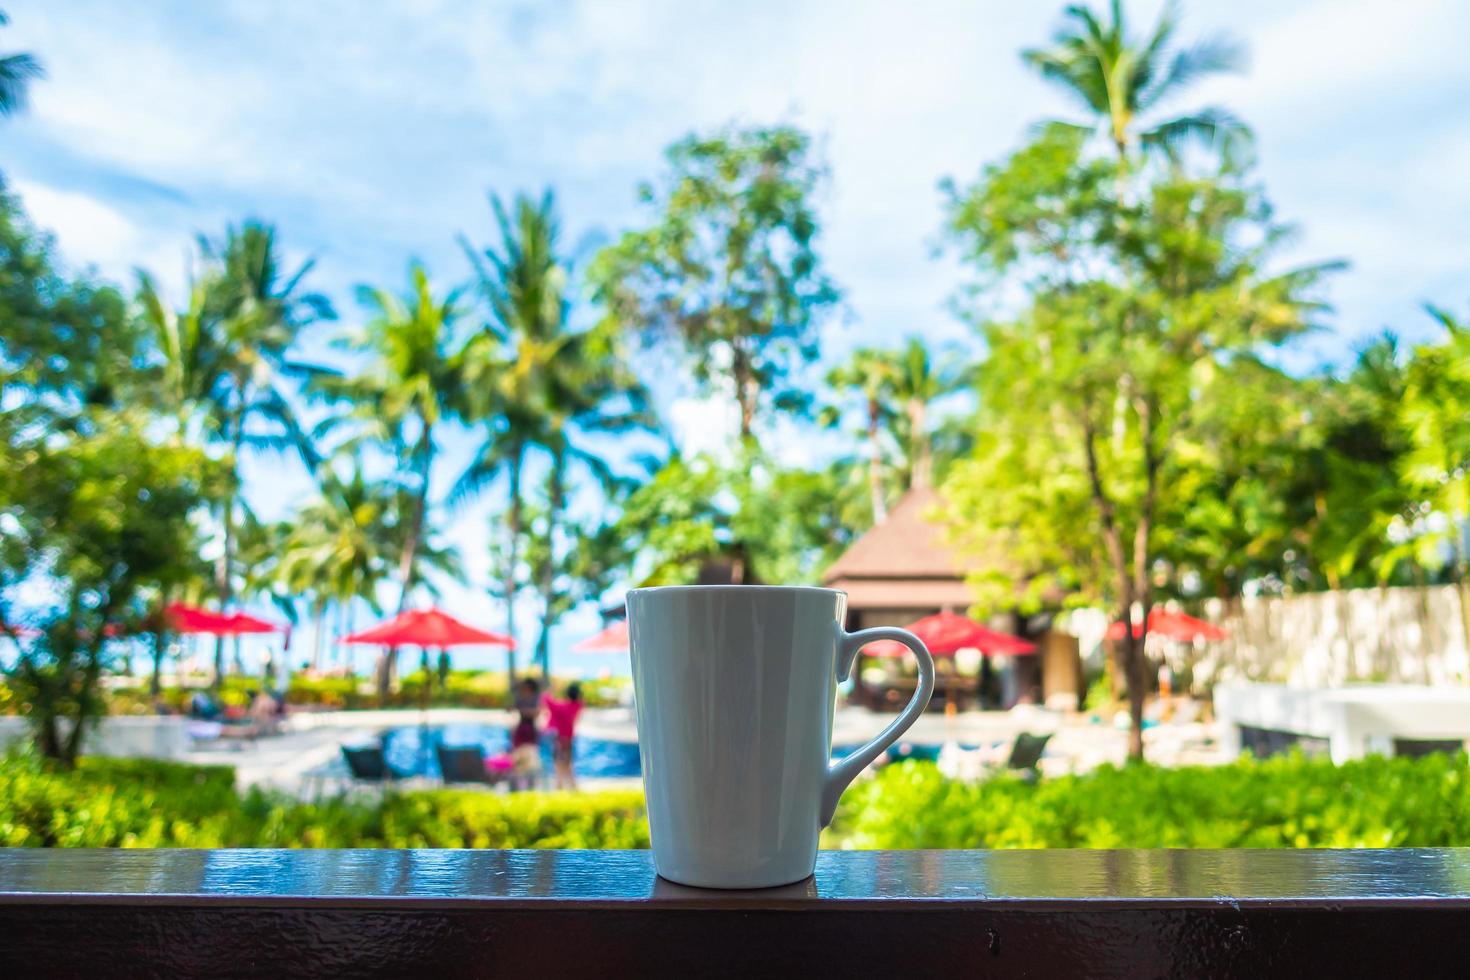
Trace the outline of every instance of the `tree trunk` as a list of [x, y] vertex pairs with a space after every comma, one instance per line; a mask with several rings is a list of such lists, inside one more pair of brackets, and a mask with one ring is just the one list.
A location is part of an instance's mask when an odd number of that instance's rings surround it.
[[407, 610], [413, 588], [416, 583], [417, 551], [422, 540], [429, 493], [429, 479], [432, 462], [432, 444], [429, 440], [430, 430], [426, 427], [414, 454], [418, 488], [414, 498], [402, 552], [400, 556], [398, 574], [402, 585], [398, 610], [400, 614]]
[[910, 423], [910, 489], [928, 489], [932, 484], [932, 456], [929, 436], [927, 430], [927, 407], [923, 399], [915, 398], [909, 400], [907, 407]]
[[1126, 635], [1133, 645], [1130, 651], [1130, 733], [1129, 756], [1132, 761], [1143, 761], [1142, 721], [1147, 682], [1145, 653], [1151, 607], [1149, 571], [1151, 560], [1151, 531], [1156, 504], [1162, 451], [1155, 445], [1155, 430], [1157, 407], [1153, 399], [1145, 394], [1136, 394], [1132, 402], [1139, 420], [1145, 488], [1134, 536], [1132, 557], [1133, 595], [1140, 608], [1140, 628], [1138, 637], [1133, 639], [1131, 629]]
[[[224, 502], [222, 511], [223, 529], [223, 543], [222, 552], [216, 563], [215, 580], [216, 591], [220, 601], [220, 611], [225, 613], [232, 598], [232, 587], [230, 569], [232, 562], [233, 540], [234, 483]], [[225, 637], [217, 633], [214, 638], [212, 689], [217, 690], [221, 687], [225, 671]]]
[[[103, 708], [96, 700], [101, 671], [100, 648], [103, 641], [100, 636], [93, 639], [91, 648], [86, 653], [87, 663], [82, 669], [80, 690], [75, 691], [77, 707], [71, 729], [60, 745], [58, 760], [65, 769], [73, 769], [80, 754], [80, 750], [88, 727]], [[98, 619], [104, 623], [111, 618], [110, 610]]]
[[[1147, 597], [1147, 525], [1141, 521], [1134, 538], [1133, 568], [1124, 550], [1123, 540], [1115, 506], [1103, 483], [1096, 447], [1097, 432], [1090, 416], [1084, 412], [1081, 422], [1084, 438], [1084, 451], [1093, 502], [1098, 510], [1107, 554], [1114, 573], [1119, 609], [1117, 621], [1123, 624], [1123, 650], [1130, 711], [1129, 758], [1134, 761], [1143, 761], [1142, 720], [1144, 696], [1144, 667], [1142, 644], [1146, 637]], [[1134, 601], [1141, 601], [1144, 607], [1144, 620], [1140, 625], [1140, 637], [1133, 637], [1131, 617]], [[1142, 580], [1141, 597], [1136, 588]]]
[[376, 693], [379, 707], [387, 707], [392, 693], [394, 670], [398, 651], [396, 647], [389, 647], [381, 650], [377, 656], [374, 668]]
[[152, 633], [153, 643], [153, 666], [150, 681], [150, 696], [156, 700], [161, 695], [161, 678], [162, 666], [165, 655], [166, 645], [166, 635], [161, 629]]
[[[1131, 761], [1140, 762], [1144, 760], [1143, 729], [1143, 714], [1147, 691], [1146, 659], [1144, 653], [1147, 634], [1146, 611], [1140, 625], [1140, 633], [1136, 638], [1130, 626], [1125, 635], [1124, 645], [1127, 671], [1130, 724], [1128, 744], [1128, 756]], [[1143, 607], [1149, 606], [1145, 600]]]
[[[397, 612], [401, 615], [409, 608], [417, 571], [417, 551], [423, 536], [423, 527], [426, 513], [432, 455], [431, 430], [425, 425], [419, 443], [414, 452], [414, 466], [418, 480], [417, 492], [414, 497], [398, 568], [401, 591]], [[388, 647], [380, 654], [377, 665], [377, 690], [379, 703], [387, 705], [396, 677], [396, 670], [399, 651], [397, 647]]]
[[314, 631], [311, 659], [311, 667], [314, 674], [319, 673], [321, 669], [321, 659], [325, 644], [326, 612], [325, 603], [320, 603], [313, 609]]
[[[515, 640], [515, 607], [517, 588], [517, 562], [522, 520], [521, 473], [524, 454], [524, 446], [513, 446], [508, 471], [509, 496], [508, 537], [503, 583], [506, 605], [506, 634]], [[507, 646], [507, 674], [509, 686], [508, 690], [513, 690], [516, 678], [517, 660], [514, 646]]]
[[740, 416], [740, 425], [739, 434], [742, 445], [753, 440], [753, 428], [757, 401], [759, 393], [755, 385], [748, 354], [736, 344], [732, 344], [732, 375]]
[[881, 469], [882, 458], [880, 434], [881, 404], [876, 398], [869, 398], [867, 405], [867, 429], [869, 458], [868, 465], [868, 478], [874, 525], [883, 523], [887, 516], [886, 502], [883, 485]]
[[43, 758], [64, 763], [62, 748], [57, 716], [53, 710], [48, 710], [38, 722], [37, 731], [38, 749]]
[[1470, 650], [1470, 563], [1467, 559], [1463, 536], [1465, 528], [1463, 524], [1451, 518], [1450, 536], [1455, 574], [1456, 593], [1458, 597], [1462, 631], [1467, 650]]
[[[220, 612], [228, 612], [233, 600], [233, 584], [232, 577], [235, 541], [234, 516], [236, 499], [240, 491], [240, 459], [243, 443], [243, 415], [237, 411], [232, 418], [232, 448], [231, 467], [226, 497], [223, 504], [223, 532], [222, 553], [216, 565], [216, 588], [220, 601]], [[225, 638], [216, 634], [214, 648], [214, 677], [211, 686], [217, 691], [222, 685], [225, 668]], [[235, 654], [238, 660], [238, 640]]]
[[550, 635], [554, 620], [556, 557], [556, 537], [564, 504], [565, 452], [558, 451], [553, 460], [548, 480], [548, 506], [546, 550], [540, 576], [542, 607], [542, 619], [536, 654], [543, 684], [550, 682], [549, 658], [550, 654]]

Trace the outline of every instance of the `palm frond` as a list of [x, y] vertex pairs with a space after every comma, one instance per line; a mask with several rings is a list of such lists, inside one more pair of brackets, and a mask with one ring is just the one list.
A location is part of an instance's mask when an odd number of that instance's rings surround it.
[[1204, 40], [1175, 53], [1164, 72], [1141, 85], [1137, 97], [1137, 107], [1141, 112], [1156, 108], [1166, 100], [1185, 91], [1203, 79], [1213, 75], [1242, 72], [1247, 66], [1247, 52], [1243, 44], [1233, 38], [1217, 37]]
[[24, 110], [28, 103], [28, 91], [30, 82], [45, 78], [44, 68], [36, 58], [26, 52], [0, 57], [0, 117], [11, 116]]
[[1179, 162], [1185, 148], [1191, 144], [1217, 151], [1228, 158], [1239, 152], [1241, 147], [1249, 146], [1253, 139], [1252, 131], [1240, 120], [1227, 110], [1216, 107], [1209, 107], [1167, 121], [1140, 135], [1140, 140], [1145, 149], [1162, 152], [1172, 161]]

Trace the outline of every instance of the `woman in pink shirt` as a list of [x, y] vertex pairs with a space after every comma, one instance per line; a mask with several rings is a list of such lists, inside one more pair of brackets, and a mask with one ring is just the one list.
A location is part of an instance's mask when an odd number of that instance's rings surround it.
[[567, 687], [565, 699], [557, 699], [548, 694], [543, 697], [543, 705], [547, 712], [547, 729], [554, 735], [554, 752], [555, 786], [559, 789], [576, 790], [573, 768], [573, 749], [575, 725], [583, 706], [579, 684], [573, 683]]

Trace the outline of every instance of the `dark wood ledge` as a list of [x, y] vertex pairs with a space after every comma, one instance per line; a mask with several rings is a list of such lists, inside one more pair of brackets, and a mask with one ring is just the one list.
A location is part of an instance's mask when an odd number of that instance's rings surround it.
[[0, 850], [0, 976], [450, 976], [799, 975], [993, 976], [1470, 975], [1470, 849], [1333, 851], [1061, 851], [823, 852], [814, 879], [784, 888], [751, 892], [719, 892], [680, 887], [656, 878], [648, 852], [580, 851]]

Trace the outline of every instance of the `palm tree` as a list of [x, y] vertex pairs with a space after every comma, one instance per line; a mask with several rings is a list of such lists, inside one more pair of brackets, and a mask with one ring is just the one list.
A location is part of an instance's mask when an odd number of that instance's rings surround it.
[[[0, 56], [0, 117], [12, 116], [24, 110], [28, 102], [28, 91], [30, 82], [43, 78], [45, 74], [43, 66], [32, 54], [22, 52]], [[9, 16], [0, 10], [0, 27], [9, 25]]]
[[[970, 377], [951, 353], [935, 360], [921, 338], [911, 337], [902, 349], [861, 348], [828, 375], [828, 384], [857, 392], [863, 401], [868, 460], [868, 480], [874, 523], [881, 523], [886, 515], [889, 480], [884, 470], [894, 470], [901, 486], [909, 489], [930, 487], [933, 482], [932, 426], [928, 414], [933, 401], [963, 389]], [[897, 447], [898, 462], [890, 467], [885, 461], [885, 444]], [[836, 412], [829, 412], [828, 421], [835, 421]]]
[[1420, 496], [1419, 515], [1439, 514], [1444, 524], [1424, 537], [1419, 547], [1432, 553], [1447, 545], [1451, 579], [1456, 585], [1465, 640], [1470, 644], [1470, 550], [1466, 544], [1466, 531], [1470, 524], [1470, 324], [1461, 323], [1450, 311], [1430, 305], [1425, 310], [1446, 330], [1443, 341], [1416, 346], [1406, 373], [1406, 383], [1400, 408], [1400, 424], [1410, 443], [1402, 462], [1402, 481]]
[[904, 347], [893, 354], [885, 381], [885, 393], [899, 409], [894, 414], [894, 435], [902, 450], [906, 487], [927, 489], [933, 485], [934, 475], [933, 429], [928, 410], [935, 401], [961, 390], [970, 384], [971, 374], [952, 351], [943, 352], [937, 359], [932, 357], [928, 346], [919, 337], [910, 337]]
[[656, 421], [643, 386], [624, 358], [620, 334], [604, 323], [571, 337], [545, 369], [547, 413], [540, 448], [551, 456], [547, 477], [547, 510], [544, 528], [546, 558], [537, 570], [542, 616], [536, 654], [543, 679], [549, 677], [550, 634], [559, 613], [555, 599], [555, 579], [558, 554], [558, 539], [564, 529], [568, 471], [575, 465], [594, 478], [608, 492], [628, 487], [596, 450], [585, 445], [587, 436], [655, 430]]
[[[467, 343], [462, 359], [467, 397], [466, 416], [486, 424], [486, 437], [456, 485], [455, 498], [464, 499], [477, 494], [503, 474], [507, 492], [507, 523], [502, 573], [507, 635], [515, 636], [515, 606], [521, 586], [518, 577], [520, 544], [524, 531], [523, 472], [530, 447], [545, 439], [542, 367], [561, 341], [567, 313], [566, 287], [568, 275], [555, 253], [556, 229], [549, 190], [538, 204], [518, 194], [513, 217], [497, 195], [490, 198], [500, 237], [500, 247], [478, 252], [461, 242], [477, 270], [480, 289], [492, 314], [484, 329]], [[507, 648], [507, 669], [512, 679], [516, 671], [516, 652]]]
[[[410, 270], [411, 288], [404, 297], [366, 286], [359, 288], [359, 301], [372, 315], [363, 328], [340, 339], [337, 345], [372, 358], [360, 372], [347, 378], [319, 377], [314, 387], [329, 397], [349, 402], [349, 418], [359, 426], [358, 438], [372, 439], [406, 465], [408, 503], [403, 515], [397, 573], [400, 588], [397, 611], [408, 609], [422, 564], [417, 560], [426, 535], [427, 515], [431, 499], [431, 475], [439, 427], [460, 403], [458, 360], [451, 349], [455, 327], [461, 315], [456, 292], [442, 299], [435, 298], [427, 271], [416, 263]], [[397, 650], [387, 650], [379, 662], [377, 673], [380, 698], [386, 698], [395, 675]]]
[[290, 594], [309, 596], [309, 608], [315, 620], [316, 637], [312, 665], [319, 668], [328, 608], [334, 606], [341, 611], [362, 600], [376, 613], [381, 611], [376, 587], [395, 565], [397, 531], [393, 524], [401, 489], [394, 483], [368, 479], [359, 460], [345, 479], [339, 478], [329, 467], [323, 467], [323, 484], [318, 494], [302, 505], [291, 521], [291, 527], [281, 548], [278, 577]]
[[1023, 51], [1023, 60], [1074, 98], [1096, 119], [1083, 129], [1104, 133], [1121, 159], [1127, 159], [1136, 148], [1173, 157], [1189, 141], [1228, 148], [1231, 142], [1250, 137], [1248, 129], [1228, 111], [1214, 106], [1160, 119], [1156, 117], [1168, 101], [1208, 76], [1241, 70], [1244, 62], [1244, 49], [1229, 39], [1211, 38], [1180, 49], [1173, 44], [1179, 6], [1170, 0], [1146, 39], [1129, 36], [1120, 0], [1111, 0], [1109, 22], [1104, 24], [1090, 8], [1079, 4], [1066, 7], [1064, 22], [1049, 47]]
[[[309, 260], [288, 275], [281, 266], [273, 227], [252, 221], [229, 229], [220, 241], [198, 240], [206, 267], [191, 287], [189, 307], [182, 313], [171, 313], [148, 275], [139, 273], [138, 313], [155, 337], [162, 360], [160, 395], [179, 421], [181, 431], [225, 449], [231, 476], [220, 509], [222, 548], [215, 572], [216, 591], [223, 609], [235, 601], [237, 517], [243, 506], [240, 466], [244, 449], [295, 449], [312, 470], [320, 463], [306, 433], [299, 427], [290, 399], [289, 379], [310, 376], [314, 369], [291, 360], [290, 352], [302, 330], [314, 322], [335, 317], [330, 304], [321, 294], [304, 292], [301, 285], [314, 264]], [[217, 639], [215, 647], [216, 684], [225, 672], [223, 639]]]
[[[831, 370], [826, 379], [828, 385], [836, 389], [855, 391], [863, 401], [867, 450], [867, 478], [873, 523], [880, 524], [886, 519], [887, 509], [883, 433], [891, 423], [892, 410], [885, 397], [891, 365], [887, 352], [872, 348], [860, 348], [854, 352], [845, 363]], [[839, 416], [835, 409], [824, 413], [829, 424], [835, 423]]]
[[[537, 448], [549, 458], [548, 491], [551, 535], [561, 521], [568, 467], [578, 463], [605, 484], [616, 479], [600, 456], [582, 448], [578, 435], [652, 427], [653, 421], [641, 384], [626, 363], [617, 335], [609, 329], [572, 330], [568, 325], [570, 268], [558, 253], [559, 224], [551, 191], [536, 200], [519, 194], [511, 210], [496, 196], [491, 201], [501, 242], [479, 253], [465, 243], [492, 317], [484, 330], [468, 342], [462, 356], [468, 416], [486, 423], [486, 436], [454, 491], [458, 500], [477, 493], [504, 475], [508, 500], [506, 543], [501, 559], [508, 634], [514, 635], [522, 540], [526, 532], [523, 478], [528, 454]], [[542, 629], [537, 654], [543, 673], [548, 670], [552, 566], [546, 563], [536, 574], [543, 601]], [[508, 652], [508, 671], [515, 674], [515, 652]]]
[[148, 333], [161, 360], [157, 367], [157, 383], [152, 389], [164, 414], [174, 414], [180, 437], [189, 442], [201, 441], [205, 436], [199, 428], [209, 420], [205, 408], [215, 397], [227, 376], [219, 333], [208, 311], [210, 282], [201, 280], [190, 283], [188, 307], [181, 311], [171, 309], [150, 273], [138, 269], [135, 301], [138, 319]]

